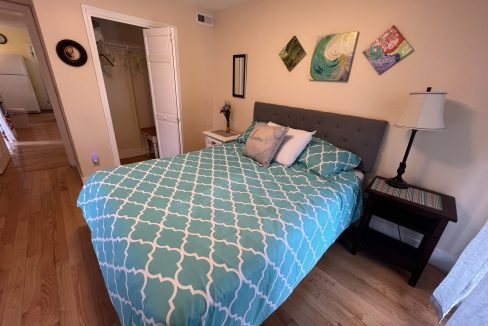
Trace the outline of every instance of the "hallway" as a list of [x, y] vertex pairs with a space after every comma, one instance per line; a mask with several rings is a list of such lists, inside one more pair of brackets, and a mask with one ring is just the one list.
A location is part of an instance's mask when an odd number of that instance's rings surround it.
[[68, 167], [69, 163], [60, 134], [57, 127], [55, 118], [53, 113], [49, 112], [29, 115], [30, 128], [22, 129], [17, 129], [17, 136], [18, 140], [13, 149], [12, 158], [4, 175], [10, 175], [20, 173], [27, 171], [36, 171], [60, 167]]

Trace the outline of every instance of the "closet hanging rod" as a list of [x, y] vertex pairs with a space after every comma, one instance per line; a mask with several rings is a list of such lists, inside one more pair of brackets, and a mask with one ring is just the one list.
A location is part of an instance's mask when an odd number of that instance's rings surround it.
[[140, 50], [144, 51], [145, 50], [144, 47], [140, 46], [127, 45], [116, 43], [107, 42], [103, 41], [105, 42], [101, 42], [97, 43], [100, 45], [104, 45], [110, 47], [125, 49], [130, 50]]

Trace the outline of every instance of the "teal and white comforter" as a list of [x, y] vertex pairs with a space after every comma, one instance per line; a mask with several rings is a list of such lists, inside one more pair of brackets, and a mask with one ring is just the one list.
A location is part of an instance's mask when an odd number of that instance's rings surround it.
[[286, 169], [274, 162], [268, 169], [241, 155], [242, 144], [235, 142], [165, 159], [148, 161], [97, 172], [87, 180], [78, 198], [78, 203], [91, 230], [93, 244], [110, 297], [123, 325], [152, 325], [156, 324], [189, 325], [258, 325], [278, 308], [315, 264], [325, 251], [358, 215], [361, 204], [360, 179], [352, 172], [344, 172], [324, 179], [296, 165]]

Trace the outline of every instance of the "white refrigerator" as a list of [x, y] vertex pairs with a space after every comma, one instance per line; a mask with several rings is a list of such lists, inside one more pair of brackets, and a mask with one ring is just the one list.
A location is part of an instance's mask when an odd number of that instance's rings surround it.
[[40, 107], [30, 78], [26, 66], [24, 59], [21, 55], [11, 54], [2, 54], [0, 57], [0, 96], [6, 110], [17, 108], [25, 108], [29, 113], [33, 112], [40, 113]]

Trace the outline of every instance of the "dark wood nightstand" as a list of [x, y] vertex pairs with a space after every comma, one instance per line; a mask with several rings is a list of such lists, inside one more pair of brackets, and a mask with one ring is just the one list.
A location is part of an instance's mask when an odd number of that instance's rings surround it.
[[[457, 222], [457, 216], [455, 198], [444, 194], [413, 186], [406, 189], [393, 188], [386, 184], [386, 178], [376, 176], [365, 190], [367, 198], [363, 212], [351, 251], [355, 255], [360, 246], [365, 249], [373, 252], [380, 257], [411, 272], [408, 285], [415, 286], [424, 269], [448, 222]], [[369, 225], [372, 215], [382, 218], [422, 234], [423, 238], [418, 248], [413, 247], [369, 228]]]

